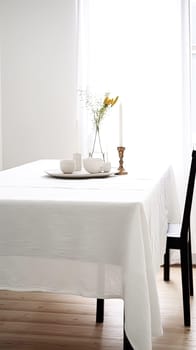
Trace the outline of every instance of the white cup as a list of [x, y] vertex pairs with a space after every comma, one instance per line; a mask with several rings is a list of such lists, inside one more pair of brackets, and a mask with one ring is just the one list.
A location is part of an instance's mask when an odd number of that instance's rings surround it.
[[63, 159], [61, 160], [60, 161], [60, 168], [62, 172], [66, 174], [67, 173], [72, 173], [74, 170], [75, 163], [74, 160], [67, 160]]
[[98, 158], [94, 158], [88, 157], [90, 158], [83, 159], [83, 165], [85, 170], [89, 173], [99, 173], [103, 171], [104, 171], [104, 161], [102, 159]]
[[82, 160], [81, 155], [81, 153], [74, 153], [73, 155], [73, 159], [75, 163], [75, 167], [74, 170], [79, 171], [80, 171], [82, 167], [82, 163], [81, 158]]

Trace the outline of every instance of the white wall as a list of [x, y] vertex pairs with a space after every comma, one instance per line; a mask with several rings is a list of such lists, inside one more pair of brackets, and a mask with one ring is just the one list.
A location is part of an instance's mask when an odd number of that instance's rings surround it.
[[76, 61], [75, 0], [0, 0], [1, 40], [2, 64], [2, 120], [3, 142], [3, 167], [6, 168], [26, 162], [42, 158], [58, 158], [71, 157], [75, 149], [75, 132], [76, 105], [75, 101], [76, 91]]

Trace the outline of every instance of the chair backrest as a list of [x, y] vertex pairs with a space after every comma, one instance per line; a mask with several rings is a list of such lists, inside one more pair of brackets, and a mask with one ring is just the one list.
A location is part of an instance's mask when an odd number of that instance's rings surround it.
[[187, 240], [188, 239], [188, 235], [190, 224], [190, 217], [191, 213], [192, 201], [193, 197], [195, 180], [196, 172], [196, 150], [193, 150], [192, 153], [192, 159], [190, 169], [189, 177], [188, 182], [184, 209], [182, 222], [181, 231], [181, 237], [183, 240]]

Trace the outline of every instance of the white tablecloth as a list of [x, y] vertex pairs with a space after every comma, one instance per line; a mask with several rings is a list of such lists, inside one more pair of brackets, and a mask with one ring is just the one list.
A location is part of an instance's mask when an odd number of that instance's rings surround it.
[[179, 222], [179, 212], [172, 169], [168, 168], [162, 175], [145, 178], [134, 178], [129, 175], [87, 180], [57, 179], [46, 176], [44, 169], [58, 168], [59, 160], [41, 160], [4, 171], [0, 173], [0, 289], [35, 291], [50, 291], [94, 297], [105, 298], [124, 298], [125, 310], [125, 329], [128, 337], [135, 350], [148, 350], [152, 348], [151, 337], [160, 335], [162, 331], [156, 281], [156, 272], [160, 265], [165, 247], [166, 233], [168, 222]]

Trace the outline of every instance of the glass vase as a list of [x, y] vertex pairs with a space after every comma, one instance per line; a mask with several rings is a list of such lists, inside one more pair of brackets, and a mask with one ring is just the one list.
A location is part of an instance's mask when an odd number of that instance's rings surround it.
[[102, 145], [100, 132], [100, 128], [97, 126], [96, 125], [94, 132], [94, 134], [92, 140], [91, 147], [89, 153], [89, 157], [98, 158], [100, 158], [104, 160], [105, 162], [105, 154]]

